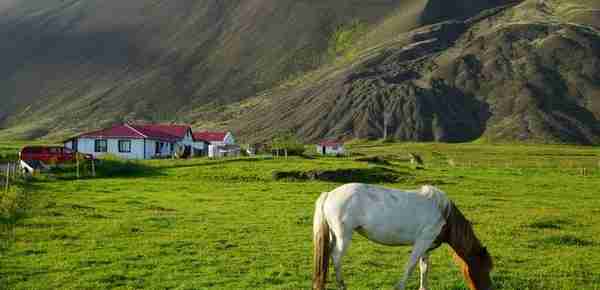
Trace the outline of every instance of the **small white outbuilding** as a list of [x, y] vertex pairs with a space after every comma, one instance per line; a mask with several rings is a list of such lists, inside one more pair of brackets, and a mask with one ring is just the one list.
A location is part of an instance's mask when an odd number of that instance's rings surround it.
[[324, 140], [319, 143], [316, 146], [317, 153], [323, 155], [342, 155], [346, 153], [344, 146], [344, 144], [342, 141], [330, 140]]

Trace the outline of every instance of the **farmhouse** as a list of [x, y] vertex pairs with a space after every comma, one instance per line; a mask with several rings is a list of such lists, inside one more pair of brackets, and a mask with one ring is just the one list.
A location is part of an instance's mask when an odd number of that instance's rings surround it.
[[[240, 154], [240, 147], [235, 144], [235, 140], [231, 132], [217, 132], [203, 131], [193, 132], [193, 139], [196, 140], [194, 147], [207, 152], [208, 157], [214, 158], [215, 157], [232, 156], [236, 156]], [[202, 144], [199, 142], [203, 142]]]
[[124, 124], [100, 130], [85, 133], [64, 141], [64, 146], [74, 151], [99, 157], [109, 153], [125, 159], [147, 159], [169, 157], [173, 155], [177, 150], [181, 150], [182, 156], [190, 156], [194, 154], [193, 146], [197, 144], [194, 140], [191, 128], [185, 125], [154, 125]]
[[325, 155], [341, 155], [345, 153], [344, 145], [343, 142], [339, 141], [331, 140], [324, 140], [319, 143], [318, 143], [316, 147], [317, 151], [318, 154]]

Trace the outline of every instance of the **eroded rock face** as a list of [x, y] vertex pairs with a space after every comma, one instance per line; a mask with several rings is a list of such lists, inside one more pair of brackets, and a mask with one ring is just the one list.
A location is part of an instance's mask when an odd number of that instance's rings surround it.
[[564, 24], [512, 24], [500, 27], [492, 32], [480, 36], [469, 42], [454, 62], [436, 72], [438, 77], [445, 79], [448, 84], [467, 94], [473, 95], [489, 105], [492, 115], [487, 130], [488, 134], [499, 138], [522, 139], [534, 139], [592, 144], [600, 142], [600, 132], [600, 34], [583, 26]]
[[[336, 136], [349, 136], [361, 138], [381, 138], [385, 135], [402, 140], [459, 142], [470, 141], [483, 137], [499, 140], [524, 140], [594, 144], [600, 143], [600, 33], [590, 27], [573, 24], [547, 23], [504, 23], [493, 20], [501, 10], [485, 12], [483, 17], [462, 21], [454, 20], [423, 27], [406, 35], [408, 45], [388, 49], [324, 80], [304, 88], [284, 93], [287, 97], [274, 98], [273, 111], [284, 108], [277, 118], [267, 112], [262, 120], [298, 130], [299, 134], [308, 139]], [[277, 99], [301, 108], [296, 111], [286, 109]]]

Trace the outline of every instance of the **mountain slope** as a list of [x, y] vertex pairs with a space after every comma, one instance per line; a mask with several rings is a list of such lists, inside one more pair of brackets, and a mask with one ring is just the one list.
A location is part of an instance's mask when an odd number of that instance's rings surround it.
[[559, 12], [564, 3], [546, 1], [546, 5], [540, 5], [538, 1], [526, 1], [519, 4], [492, 9], [465, 21], [450, 21], [429, 26], [396, 37], [395, 41], [374, 51], [367, 51], [353, 63], [315, 73], [320, 76], [289, 89], [272, 91], [268, 102], [249, 112], [235, 123], [240, 132], [261, 132], [254, 136], [267, 136], [278, 130], [290, 128], [309, 139], [344, 136], [363, 138], [380, 138], [385, 135], [403, 140], [436, 141], [469, 141], [481, 138], [500, 140], [530, 140], [542, 142], [564, 142], [590, 144], [600, 144], [600, 34], [591, 22], [570, 23]]
[[25, 116], [36, 115], [36, 123], [21, 129], [27, 137], [33, 137], [66, 127], [95, 127], [127, 119], [170, 120], [181, 110], [211, 102], [227, 104], [269, 88], [290, 74], [316, 67], [325, 61], [330, 36], [337, 27], [355, 21], [375, 24], [389, 12], [416, 1], [387, 0], [353, 1], [340, 0], [330, 1], [258, 0], [244, 1], [190, 0], [175, 1], [139, 0], [118, 1], [114, 0], [15, 0], [2, 6], [0, 12], [0, 88], [0, 118], [5, 126], [26, 125], [20, 124]]
[[141, 0], [118, 1], [114, 0], [11, 0], [0, 5], [0, 38], [11, 40], [0, 42], [0, 129], [0, 136], [54, 138], [127, 120], [175, 121], [192, 123], [200, 127], [228, 127], [247, 140], [266, 140], [279, 130], [292, 130], [308, 141], [329, 137], [380, 138], [385, 135], [404, 140], [470, 141], [480, 138], [600, 144], [599, 35], [600, 3], [593, 0], [531, 0], [523, 1], [495, 0], [371, 0], [367, 1], [257, 0], [236, 1], [192, 0], [175, 1]]

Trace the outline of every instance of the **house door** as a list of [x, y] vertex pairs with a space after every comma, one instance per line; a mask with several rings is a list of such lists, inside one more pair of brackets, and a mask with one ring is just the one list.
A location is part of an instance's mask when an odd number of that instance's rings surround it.
[[161, 155], [162, 147], [162, 143], [160, 142], [156, 142], [155, 145], [155, 154], [159, 155], [160, 153]]
[[185, 158], [187, 158], [191, 156], [191, 146], [187, 145], [184, 148], [184, 152], [182, 157]]
[[326, 146], [322, 146], [321, 149], [322, 147], [322, 155], [326, 155]]

